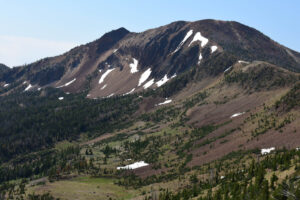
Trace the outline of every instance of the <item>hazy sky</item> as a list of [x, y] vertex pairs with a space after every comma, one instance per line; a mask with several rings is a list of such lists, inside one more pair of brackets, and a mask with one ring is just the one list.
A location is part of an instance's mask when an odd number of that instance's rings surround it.
[[300, 51], [300, 0], [150, 0], [146, 1], [138, 0], [0, 0], [0, 62], [12, 66], [20, 65], [32, 62], [44, 57], [54, 56], [62, 53], [77, 45], [86, 43], [94, 40], [98, 38], [106, 32], [120, 27], [124, 27], [131, 31], [139, 32], [175, 21], [180, 20], [192, 21], [204, 19], [234, 20], [256, 28], [280, 43], [295, 50]]

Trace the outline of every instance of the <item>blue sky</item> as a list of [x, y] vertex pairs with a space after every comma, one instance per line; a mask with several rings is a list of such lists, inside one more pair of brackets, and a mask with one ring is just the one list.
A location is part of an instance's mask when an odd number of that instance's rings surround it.
[[256, 28], [276, 41], [286, 46], [295, 50], [300, 51], [300, 0], [204, 0], [153, 0], [149, 1], [135, 0], [32, 0], [0, 0], [0, 62], [12, 66], [20, 65], [32, 62], [44, 57], [52, 56], [60, 54], [75, 46], [89, 42], [98, 38], [106, 32], [120, 27], [124, 27], [131, 31], [139, 32], [175, 21], [180, 20], [192, 21], [204, 19], [234, 20]]

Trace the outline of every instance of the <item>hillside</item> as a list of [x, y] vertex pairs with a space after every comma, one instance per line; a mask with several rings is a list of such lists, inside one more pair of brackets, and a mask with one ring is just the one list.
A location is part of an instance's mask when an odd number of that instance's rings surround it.
[[32, 86], [31, 90], [50, 86], [59, 88], [66, 92], [76, 93], [85, 91], [89, 91], [89, 98], [95, 98], [141, 91], [147, 88], [157, 88], [172, 78], [194, 67], [204, 68], [218, 58], [222, 59], [220, 66], [214, 67], [213, 75], [218, 75], [235, 62], [239, 60], [254, 61], [259, 59], [292, 71], [300, 72], [300, 54], [281, 45], [254, 29], [236, 22], [209, 20], [203, 20], [194, 22], [187, 22], [181, 21], [139, 33], [132, 33], [123, 28], [108, 32], [99, 39], [85, 45], [81, 45], [62, 55], [55, 57], [43, 59], [32, 64], [11, 69], [4, 74], [0, 80], [3, 84], [21, 83], [25, 81]]
[[0, 198], [55, 199], [215, 199], [288, 199], [290, 194], [299, 197], [299, 183], [297, 178], [299, 174], [300, 118], [299, 96], [300, 74], [299, 53], [282, 46], [256, 30], [236, 22], [204, 20], [195, 22], [181, 21], [139, 33], [132, 33], [123, 28], [107, 33], [93, 42], [77, 47], [62, 55], [12, 69], [5, 69], [0, 80]]

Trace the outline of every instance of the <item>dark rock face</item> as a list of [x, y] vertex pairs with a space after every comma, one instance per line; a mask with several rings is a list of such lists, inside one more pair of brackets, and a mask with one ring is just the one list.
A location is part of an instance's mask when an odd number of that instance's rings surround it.
[[8, 72], [9, 70], [10, 72], [10, 68], [5, 65], [0, 63], [0, 79], [3, 79], [4, 74]]
[[98, 55], [103, 53], [108, 50], [119, 41], [129, 33], [129, 31], [124, 28], [119, 28], [119, 29], [112, 31], [103, 35], [100, 39], [95, 41], [95, 44], [92, 45], [96, 47], [96, 52]]
[[43, 86], [51, 83], [58, 80], [63, 76], [65, 69], [63, 65], [56, 65], [50, 68], [46, 68], [41, 70], [34, 74], [30, 77], [30, 82], [34, 84], [38, 84], [41, 86]]
[[9, 67], [1, 63], [0, 64], [0, 69], [1, 73], [2, 71], [6, 71], [9, 70]]

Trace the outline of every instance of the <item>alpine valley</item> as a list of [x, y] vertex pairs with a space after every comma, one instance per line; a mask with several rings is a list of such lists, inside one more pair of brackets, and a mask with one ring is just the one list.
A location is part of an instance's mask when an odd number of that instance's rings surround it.
[[93, 42], [79, 46], [61, 55], [43, 59], [27, 65], [11, 68], [0, 63], [0, 199], [28, 199], [32, 200], [69, 199], [101, 199], [170, 200], [174, 199], [231, 200], [289, 200], [300, 199], [300, 105], [300, 53], [279, 44], [257, 30], [234, 21], [203, 20], [193, 22], [179, 21], [139, 33], [134, 33], [122, 28], [107, 33]]

